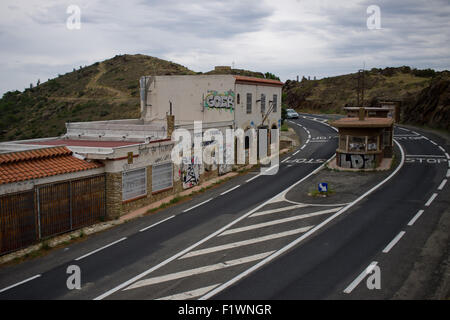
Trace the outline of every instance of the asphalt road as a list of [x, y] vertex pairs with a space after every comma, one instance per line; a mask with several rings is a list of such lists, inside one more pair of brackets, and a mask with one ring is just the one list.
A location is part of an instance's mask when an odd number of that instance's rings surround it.
[[[434, 229], [441, 214], [448, 206], [448, 185], [442, 185], [449, 168], [447, 154], [438, 147], [444, 142], [433, 136], [431, 141], [421, 134], [396, 128], [397, 138], [405, 153], [405, 162], [397, 174], [375, 191], [341, 213], [345, 205], [339, 204], [321, 207], [297, 203], [285, 198], [286, 194], [334, 154], [337, 145], [336, 132], [321, 121], [325, 119], [316, 115], [315, 119], [298, 119], [290, 124], [301, 138], [302, 146], [282, 158], [277, 175], [260, 175], [256, 172], [237, 177], [186, 202], [153, 215], [137, 219], [52, 252], [43, 257], [0, 269], [0, 299], [244, 299], [344, 299], [390, 298], [405, 280], [427, 238]], [[364, 279], [348, 293], [343, 292], [375, 260], [381, 271], [381, 290], [367, 290]], [[69, 265], [77, 265], [81, 271], [81, 290], [68, 290], [66, 283], [69, 276], [66, 271]], [[382, 252], [401, 231], [405, 232], [386, 254]], [[424, 210], [411, 226], [407, 226], [420, 210]]]
[[[277, 175], [258, 175], [254, 173], [239, 177], [196, 197], [191, 201], [170, 208], [162, 212], [127, 223], [93, 236], [86, 240], [51, 252], [47, 256], [0, 269], [0, 299], [91, 299], [96, 298], [136, 276], [165, 261], [187, 248], [203, 240], [211, 234], [246, 214], [304, 177], [333, 155], [337, 143], [331, 139], [328, 143], [319, 145], [310, 143], [297, 155], [307, 159], [321, 159], [322, 162], [313, 162], [302, 165], [288, 167], [281, 164]], [[69, 290], [65, 284], [69, 275], [66, 271], [69, 265], [78, 265], [81, 271], [81, 290]], [[325, 133], [336, 134], [331, 128], [313, 121], [302, 120], [308, 127], [309, 135], [317, 135]], [[150, 296], [155, 299], [169, 293], [165, 286], [156, 291], [152, 289]], [[300, 126], [293, 126], [304, 142], [308, 140], [308, 132]], [[171, 272], [172, 265], [168, 264], [156, 270], [160, 272]], [[167, 218], [171, 218], [145, 231], [139, 231]], [[105, 246], [109, 246], [82, 259], [78, 258]], [[210, 264], [207, 258], [201, 258], [199, 264]], [[146, 298], [148, 294], [130, 296], [134, 298]], [[189, 211], [183, 211], [209, 200], [209, 201]], [[129, 296], [119, 296], [120, 292], [111, 298], [129, 298]], [[221, 195], [237, 186], [237, 188]], [[194, 269], [196, 263], [192, 261]]]

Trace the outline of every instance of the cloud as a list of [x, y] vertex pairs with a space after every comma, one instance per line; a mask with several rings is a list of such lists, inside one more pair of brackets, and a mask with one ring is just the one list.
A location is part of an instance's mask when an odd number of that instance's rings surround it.
[[[0, 60], [0, 93], [10, 90], [22, 89], [39, 78], [43, 80], [69, 71], [73, 68], [110, 58], [117, 54], [140, 53], [174, 61], [196, 71], [209, 71], [216, 65], [231, 65], [234, 61], [235, 67], [277, 74], [284, 80], [300, 75], [321, 77], [354, 72], [365, 64], [367, 68], [406, 65], [422, 68], [448, 69], [450, 65], [450, 6], [447, 0], [399, 0], [395, 1], [379, 0], [375, 4], [371, 1], [289, 0], [208, 1], [156, 0], [152, 1], [134, 0], [129, 1], [109, 0], [43, 0], [38, 3], [25, 0], [8, 0], [0, 2]], [[73, 3], [81, 8], [81, 30], [70, 30], [66, 29], [67, 7]], [[379, 5], [381, 13], [381, 30], [371, 30], [367, 28], [367, 7], [374, 4]]]

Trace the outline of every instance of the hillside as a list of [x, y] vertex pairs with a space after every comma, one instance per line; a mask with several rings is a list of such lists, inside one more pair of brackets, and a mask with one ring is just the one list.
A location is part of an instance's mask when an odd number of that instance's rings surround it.
[[[365, 72], [364, 77], [365, 86], [364, 101], [365, 106], [376, 106], [377, 100], [402, 100], [402, 121], [415, 124], [435, 126], [448, 130], [449, 106], [448, 99], [439, 96], [445, 92], [445, 84], [436, 85], [439, 89], [430, 89], [431, 84], [440, 79], [448, 77], [448, 72], [435, 72], [429, 69], [425, 70], [418, 70], [407, 67], [396, 68], [374, 69]], [[328, 113], [343, 113], [343, 106], [357, 106], [357, 95], [356, 90], [358, 82], [358, 73], [326, 78], [318, 80], [286, 81], [283, 90], [283, 101], [288, 107], [307, 112]], [[423, 117], [425, 107], [427, 116]]]
[[138, 118], [140, 106], [139, 97], [139, 78], [144, 75], [155, 74], [159, 75], [186, 74], [195, 74], [195, 72], [175, 63], [144, 55], [121, 55], [101, 62], [66, 73], [23, 92], [17, 91], [5, 93], [0, 102], [0, 141], [4, 141], [42, 137], [56, 136], [65, 133], [65, 122], [88, 121], [114, 119]]

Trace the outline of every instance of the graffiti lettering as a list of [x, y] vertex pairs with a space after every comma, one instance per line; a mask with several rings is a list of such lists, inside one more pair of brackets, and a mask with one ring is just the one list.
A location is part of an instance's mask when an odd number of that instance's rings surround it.
[[208, 91], [208, 93], [205, 99], [205, 104], [204, 106], [208, 108], [220, 108], [229, 109], [232, 111], [234, 108], [234, 92], [230, 90], [224, 93], [219, 94], [217, 91]]
[[363, 169], [373, 169], [375, 166], [375, 155], [370, 155], [348, 154], [341, 154], [340, 157], [340, 166], [344, 168]]

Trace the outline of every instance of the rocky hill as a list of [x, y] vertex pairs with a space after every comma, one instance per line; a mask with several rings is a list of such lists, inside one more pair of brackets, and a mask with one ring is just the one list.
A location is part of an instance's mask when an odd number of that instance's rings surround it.
[[[449, 89], [448, 85], [449, 71], [437, 72], [431, 69], [419, 70], [405, 66], [397, 68], [373, 69], [364, 72], [365, 94], [364, 103], [365, 107], [376, 106], [379, 100], [395, 100], [402, 101], [401, 122], [430, 126], [448, 130], [449, 126], [450, 109], [449, 98]], [[283, 101], [286, 106], [300, 111], [318, 113], [343, 113], [343, 106], [357, 106], [358, 73], [344, 75], [316, 80], [308, 80], [304, 78], [300, 81], [286, 81], [283, 90]]]

